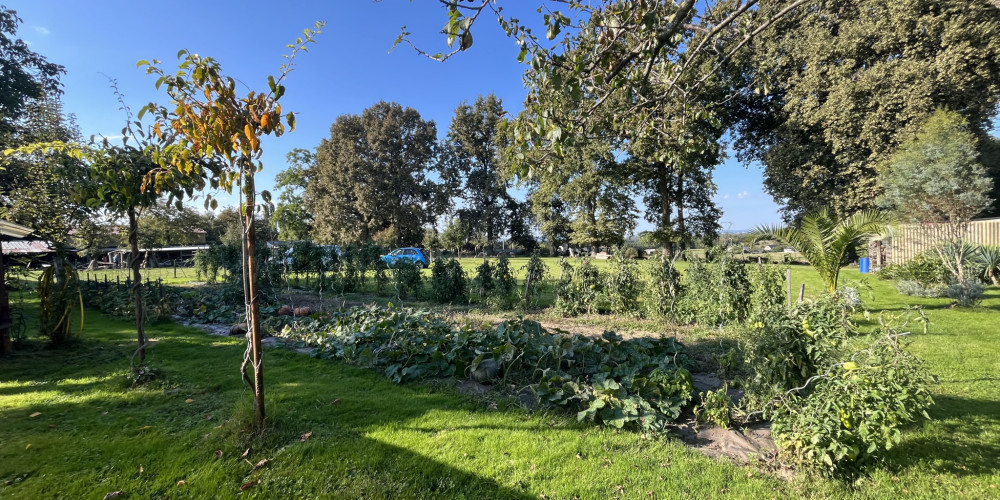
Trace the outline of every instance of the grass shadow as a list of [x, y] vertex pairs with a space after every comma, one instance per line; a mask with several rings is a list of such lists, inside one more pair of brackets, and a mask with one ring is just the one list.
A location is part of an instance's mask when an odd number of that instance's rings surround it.
[[1000, 426], [1000, 401], [962, 398], [953, 396], [935, 396], [936, 405], [929, 410], [932, 420], [923, 422], [919, 427], [914, 429], [900, 445], [892, 449], [886, 456], [890, 470], [896, 472], [909, 468], [923, 468], [932, 464], [935, 470], [958, 476], [992, 475], [1000, 471], [1000, 443], [995, 440], [996, 433]]

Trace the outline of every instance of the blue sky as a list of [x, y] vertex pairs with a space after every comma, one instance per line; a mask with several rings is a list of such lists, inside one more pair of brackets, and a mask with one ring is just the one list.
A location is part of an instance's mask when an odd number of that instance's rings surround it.
[[[295, 148], [313, 149], [328, 134], [330, 126], [340, 114], [357, 113], [381, 99], [412, 107], [437, 124], [439, 137], [445, 136], [455, 107], [463, 100], [473, 101], [480, 94], [496, 93], [510, 112], [519, 112], [525, 92], [520, 75], [526, 67], [516, 62], [517, 47], [485, 13], [479, 22], [473, 49], [443, 63], [430, 60], [402, 45], [390, 53], [390, 46], [404, 24], [417, 44], [433, 52], [448, 50], [440, 31], [446, 20], [445, 11], [436, 0], [358, 0], [266, 2], [250, 1], [180, 0], [171, 2], [54, 0], [8, 1], [24, 21], [18, 33], [34, 50], [66, 68], [64, 110], [75, 115], [84, 135], [118, 136], [126, 118], [109, 87], [109, 77], [116, 79], [134, 113], [149, 101], [166, 102], [166, 95], [154, 89], [154, 79], [135, 66], [139, 59], [160, 59], [169, 73], [176, 68], [176, 53], [183, 48], [218, 60], [226, 73], [257, 90], [266, 89], [266, 76], [277, 72], [289, 44], [317, 19], [328, 22], [323, 33], [297, 61], [297, 69], [290, 75], [282, 102], [283, 110], [297, 112], [296, 132], [264, 140], [263, 171], [259, 176], [258, 186], [269, 190], [275, 175], [285, 167], [285, 153]], [[760, 167], [746, 168], [732, 158], [716, 169], [717, 202], [723, 210], [723, 230], [736, 230], [780, 222], [775, 202], [762, 189]], [[540, 17], [529, 5], [538, 3], [519, 0], [505, 3], [507, 11], [526, 21]], [[640, 222], [640, 230], [650, 227]]]

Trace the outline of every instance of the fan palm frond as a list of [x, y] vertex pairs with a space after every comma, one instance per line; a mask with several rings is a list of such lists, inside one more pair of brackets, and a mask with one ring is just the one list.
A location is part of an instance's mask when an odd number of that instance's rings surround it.
[[841, 263], [847, 251], [865, 240], [886, 230], [892, 219], [887, 212], [880, 210], [867, 210], [861, 211], [841, 220], [825, 208], [805, 216], [798, 227], [786, 226], [758, 226], [753, 233], [756, 237], [777, 240], [799, 252], [820, 275], [830, 293], [836, 291]]

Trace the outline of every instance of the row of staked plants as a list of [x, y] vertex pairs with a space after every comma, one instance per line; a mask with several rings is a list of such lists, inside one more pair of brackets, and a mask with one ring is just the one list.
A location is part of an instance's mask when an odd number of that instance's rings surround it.
[[671, 260], [662, 255], [655, 256], [647, 261], [645, 274], [648, 279], [643, 280], [639, 263], [621, 254], [612, 257], [608, 271], [600, 271], [590, 260], [584, 260], [575, 266], [565, 259], [560, 260], [560, 273], [555, 286], [555, 310], [565, 316], [607, 311], [620, 315], [658, 317], [679, 324], [696, 324], [712, 327], [755, 321], [772, 309], [782, 306], [785, 300], [783, 269], [771, 264], [747, 264], [725, 256], [715, 261], [693, 260], [683, 274], [678, 271]]
[[[714, 328], [723, 325], [738, 333], [735, 348], [718, 359], [720, 371], [744, 396], [734, 401], [725, 388], [697, 395], [689, 371], [696, 368], [682, 345], [672, 338], [626, 340], [609, 332], [597, 338], [547, 330], [530, 321], [509, 321], [494, 327], [456, 326], [428, 311], [394, 308], [358, 308], [303, 318], [271, 316], [266, 325], [287, 341], [315, 347], [319, 355], [380, 370], [399, 383], [431, 377], [471, 378], [522, 393], [527, 388], [540, 405], [571, 411], [580, 419], [607, 425], [648, 430], [666, 430], [687, 410], [694, 410], [701, 420], [724, 426], [770, 420], [773, 434], [786, 460], [836, 473], [861, 470], [899, 442], [901, 427], [921, 417], [931, 402], [928, 386], [935, 381], [906, 349], [909, 317], [884, 317], [872, 333], [860, 333], [850, 321], [853, 294], [825, 297], [788, 307], [784, 303], [781, 270], [774, 266], [740, 263], [724, 257], [715, 261], [692, 262], [683, 276], [665, 257], [650, 260], [646, 283], [639, 279], [639, 262], [618, 256], [604, 273], [586, 259], [575, 266], [563, 259], [555, 282], [556, 308], [564, 314], [594, 312], [603, 307], [621, 314], [658, 315], [676, 323], [693, 323]], [[471, 280], [454, 259], [437, 259], [432, 266], [429, 288], [416, 266], [395, 266], [385, 274], [386, 287], [400, 296], [417, 296], [440, 302], [461, 302], [473, 291], [498, 308], [535, 303], [546, 277], [545, 266], [535, 255], [524, 268], [525, 281], [518, 283], [507, 259], [484, 260]], [[241, 301], [229, 302], [227, 294], [242, 295], [238, 266], [229, 266], [212, 294], [194, 288], [167, 295], [171, 307], [206, 321], [226, 321], [218, 315], [238, 317]], [[285, 253], [273, 252], [264, 271], [271, 281], [269, 290], [277, 290], [287, 277]], [[360, 254], [345, 248], [332, 263], [343, 269]], [[330, 274], [329, 281], [343, 280], [343, 274]]]

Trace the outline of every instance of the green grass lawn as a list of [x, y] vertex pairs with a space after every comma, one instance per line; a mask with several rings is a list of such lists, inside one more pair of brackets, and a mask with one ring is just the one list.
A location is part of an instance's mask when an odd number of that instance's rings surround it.
[[[162, 280], [163, 284], [186, 284], [198, 280], [197, 271], [192, 267], [155, 267], [157, 268], [142, 269], [141, 273], [143, 281], [148, 279], [152, 281]], [[116, 282], [120, 282], [124, 283], [126, 279], [130, 279], [132, 275], [131, 269], [103, 269], [99, 270], [89, 271], [83, 270], [79, 271], [80, 279], [84, 281], [89, 280]]]
[[[929, 411], [933, 419], [906, 430], [902, 443], [888, 454], [887, 463], [852, 484], [803, 474], [784, 482], [758, 470], [709, 459], [668, 439], [583, 425], [560, 413], [529, 411], [499, 400], [462, 396], [444, 384], [394, 385], [377, 372], [364, 371], [282, 349], [267, 350], [265, 374], [270, 425], [265, 436], [251, 440], [244, 431], [251, 412], [251, 394], [241, 384], [238, 369], [244, 346], [242, 339], [219, 337], [169, 323], [153, 325], [149, 332], [158, 342], [148, 353], [160, 381], [142, 389], [128, 389], [125, 380], [134, 340], [130, 324], [89, 314], [83, 342], [66, 350], [26, 349], [0, 363], [0, 498], [100, 498], [112, 491], [124, 491], [128, 498], [164, 497], [341, 498], [769, 498], [773, 497], [938, 498], [1000, 498], [1000, 355], [1000, 288], [991, 288], [981, 307], [949, 310], [949, 299], [919, 299], [898, 295], [890, 283], [869, 278], [876, 299], [869, 307], [895, 311], [919, 303], [932, 319], [928, 335], [915, 325], [912, 348], [942, 380], [934, 389], [937, 404]], [[807, 283], [807, 293], [821, 290], [819, 277], [807, 267], [793, 266], [793, 284]], [[842, 281], [861, 280], [856, 270], [844, 270]], [[264, 458], [270, 461], [257, 471], [252, 466]], [[247, 460], [239, 458], [249, 445], [253, 447]]]

